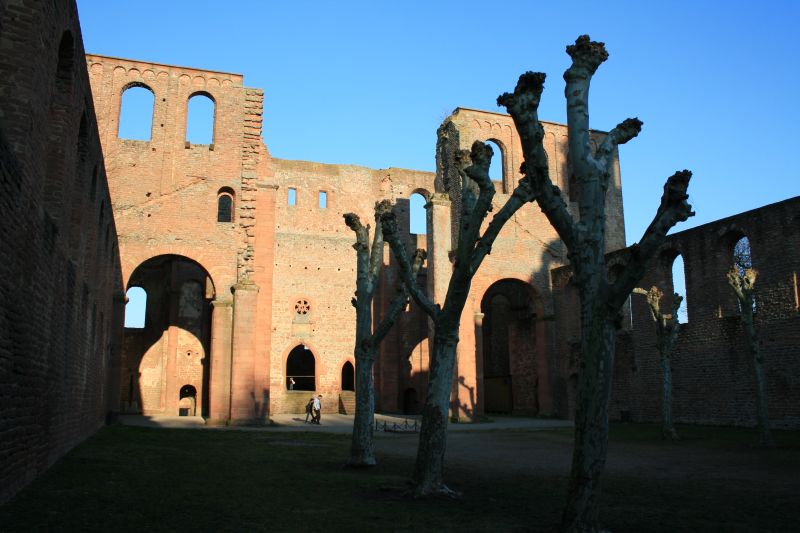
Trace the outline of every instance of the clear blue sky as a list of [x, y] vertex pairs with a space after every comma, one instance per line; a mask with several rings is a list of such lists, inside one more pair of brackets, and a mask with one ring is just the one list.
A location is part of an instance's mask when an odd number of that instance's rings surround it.
[[583, 32], [606, 43], [610, 57], [594, 78], [591, 95], [592, 127], [606, 130], [630, 115], [644, 120], [643, 134], [620, 150], [628, 243], [636, 242], [653, 215], [666, 177], [683, 167], [695, 171], [690, 192], [697, 216], [679, 227], [686, 228], [800, 194], [800, 171], [790, 155], [798, 151], [800, 64], [797, 41], [800, 2], [550, 2], [510, 1], [494, 3], [414, 1], [316, 2], [140, 0], [135, 2], [78, 0], [85, 49], [93, 53], [242, 73], [246, 85], [265, 89], [264, 139], [274, 157], [327, 162], [434, 170], [435, 128], [457, 106], [496, 110], [496, 95], [513, 88], [519, 74], [529, 69], [549, 74], [539, 116], [544, 120], [565, 121], [562, 74], [569, 62], [563, 48]]

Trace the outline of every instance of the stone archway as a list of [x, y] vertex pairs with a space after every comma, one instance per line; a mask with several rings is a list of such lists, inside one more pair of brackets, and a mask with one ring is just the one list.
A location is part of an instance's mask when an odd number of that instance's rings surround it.
[[[300, 344], [294, 347], [289, 353], [286, 360], [286, 364], [287, 390], [302, 391], [316, 391], [316, 364], [313, 352], [305, 345]], [[290, 387], [291, 380], [295, 380], [291, 390]]]
[[141, 287], [147, 294], [144, 327], [125, 329], [122, 358], [122, 388], [121, 393], [122, 411], [137, 412], [148, 415], [178, 415], [188, 386], [194, 390], [194, 413], [208, 416], [210, 365], [211, 307], [215, 294], [214, 284], [207, 270], [193, 260], [178, 255], [161, 255], [146, 260], [132, 272], [127, 287]]
[[482, 387], [484, 411], [488, 413], [511, 413], [538, 414], [540, 407], [540, 387], [547, 379], [547, 357], [541, 313], [540, 302], [533, 288], [525, 282], [514, 279], [504, 279], [496, 282], [488, 288], [481, 301], [482, 322], [481, 326], [482, 342], [482, 360], [477, 362], [482, 368]]

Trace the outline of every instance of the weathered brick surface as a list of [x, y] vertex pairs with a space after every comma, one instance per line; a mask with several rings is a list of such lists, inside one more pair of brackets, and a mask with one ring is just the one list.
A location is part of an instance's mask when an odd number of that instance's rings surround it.
[[117, 240], [88, 78], [83, 61], [83, 49], [74, 2], [25, 2], [13, 0], [0, 3], [0, 208], [3, 214], [0, 230], [0, 504], [33, 479], [66, 452], [102, 425], [118, 394], [117, 372], [122, 332], [122, 288]]
[[[342, 365], [353, 362], [355, 265], [354, 238], [341, 216], [352, 211], [371, 222], [375, 200], [389, 198], [397, 204], [408, 248], [427, 248], [430, 260], [419, 276], [431, 297], [441, 304], [449, 279], [461, 195], [440, 174], [392, 168], [384, 169], [273, 159], [261, 139], [264, 92], [245, 87], [242, 75], [94, 55], [84, 56], [74, 4], [0, 0], [0, 155], [3, 211], [0, 258], [0, 500], [7, 498], [100, 424], [106, 410], [175, 415], [182, 408], [195, 408], [212, 423], [264, 423], [271, 413], [301, 412], [310, 394], [323, 394], [323, 412], [351, 411], [354, 393], [342, 390]], [[683, 330], [674, 359], [675, 411], [678, 421], [747, 424], [753, 421], [752, 377], [734, 301], [723, 279], [735, 237], [750, 236], [759, 279], [759, 314], [771, 394], [770, 409], [776, 423], [797, 426], [798, 414], [798, 198], [673, 235], [643, 282], [669, 288], [671, 259], [681, 252], [686, 265], [690, 321]], [[453, 415], [468, 420], [496, 408], [518, 413], [568, 416], [574, 408], [579, 332], [576, 288], [570, 284], [565, 248], [537, 205], [523, 207], [506, 225], [474, 280], [462, 319], [452, 403]], [[377, 408], [385, 412], [418, 412], [426, 396], [430, 346], [429, 320], [412, 303], [385, 340], [374, 368]], [[660, 376], [653, 346], [653, 329], [642, 300], [625, 307], [626, 326], [619, 336], [612, 412], [627, 411], [634, 420], [657, 420]], [[493, 207], [500, 208], [520, 178], [521, 147], [508, 115], [460, 108], [450, 118], [459, 130], [448, 149], [468, 148], [474, 140], [493, 140], [503, 149], [494, 162], [504, 168]], [[122, 93], [132, 86], [147, 87], [154, 95], [151, 136], [146, 142], [118, 138]], [[567, 162], [566, 126], [543, 122], [550, 172], [574, 218], [579, 214]], [[607, 244], [611, 277], [624, 261], [624, 222], [618, 161], [607, 197]], [[186, 143], [187, 102], [198, 93], [215, 101], [213, 145]], [[314, 359], [313, 391], [287, 390], [287, 357], [296, 346], [308, 347]], [[126, 330], [122, 343], [123, 291], [137, 285], [148, 291], [145, 328]], [[398, 272], [387, 246], [374, 313], [379, 320], [396, 291]], [[409, 197], [415, 192], [428, 198], [428, 235], [411, 235], [408, 230]], [[233, 197], [233, 222], [217, 222], [218, 195]], [[288, 205], [289, 190], [296, 192], [296, 205]], [[327, 206], [319, 206], [319, 192], [326, 193]]]
[[[646, 288], [656, 285], [669, 295], [672, 290], [672, 262], [679, 253], [684, 261], [688, 323], [682, 324], [677, 345], [672, 356], [673, 382], [673, 413], [677, 422], [755, 426], [755, 386], [751, 357], [734, 296], [724, 276], [732, 264], [733, 245], [745, 235], [751, 243], [753, 265], [759, 272], [756, 288], [757, 307], [756, 324], [761, 340], [767, 379], [770, 418], [775, 427], [800, 428], [800, 303], [798, 299], [797, 274], [800, 269], [800, 198], [794, 198], [670, 235], [639, 286]], [[632, 319], [618, 337], [611, 416], [619, 418], [624, 411], [635, 421], [656, 421], [660, 419], [660, 395], [662, 374], [655, 344], [654, 327], [644, 297], [632, 295]], [[561, 417], [571, 414], [573, 393], [568, 384], [578, 369], [574, 354], [579, 332], [572, 317], [577, 316], [577, 295], [568, 284], [569, 267], [554, 272], [558, 359], [560, 363], [556, 401]], [[610, 263], [625, 255], [623, 251], [610, 257]], [[665, 297], [662, 304], [666, 310], [670, 302]]]

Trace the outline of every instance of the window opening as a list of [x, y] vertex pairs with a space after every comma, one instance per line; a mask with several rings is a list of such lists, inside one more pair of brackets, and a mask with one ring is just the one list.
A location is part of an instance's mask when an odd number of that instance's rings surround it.
[[[740, 277], [744, 277], [746, 270], [753, 268], [752, 255], [750, 243], [747, 236], [743, 236], [735, 243], [733, 250], [733, 262], [734, 266], [738, 272]], [[757, 312], [757, 298], [754, 290], [753, 297], [753, 312]], [[756, 287], [758, 286], [756, 282]]]
[[503, 151], [499, 144], [496, 141], [488, 140], [485, 142], [493, 149], [493, 155], [489, 171], [489, 174], [491, 181], [500, 183], [502, 192], [506, 192], [503, 185], [504, 181], [503, 177], [504, 157]]
[[342, 370], [341, 382], [343, 391], [354, 391], [355, 384], [354, 369], [353, 365], [348, 361], [343, 365]]
[[190, 97], [187, 104], [187, 115], [186, 140], [193, 144], [209, 145], [213, 143], [214, 131], [214, 123], [215, 105], [213, 100], [206, 94], [200, 93]]
[[154, 94], [150, 89], [143, 86], [131, 86], [123, 92], [121, 105], [118, 136], [123, 139], [140, 140], [147, 141], [151, 140], [154, 105]]
[[296, 206], [297, 204], [297, 192], [295, 188], [288, 188], [287, 195], [287, 199], [289, 207], [290, 206]]
[[233, 199], [231, 195], [227, 193], [220, 193], [218, 200], [217, 222], [233, 222]]
[[426, 200], [424, 196], [418, 193], [415, 193], [410, 196], [409, 203], [409, 230], [411, 234], [423, 235], [427, 233], [427, 217], [425, 208]]
[[125, 316], [124, 327], [131, 328], [141, 329], [145, 327], [147, 293], [142, 287], [132, 287], [126, 292], [127, 301], [125, 309]]
[[327, 192], [325, 191], [319, 191], [318, 202], [318, 206], [323, 209], [327, 208]]
[[[286, 368], [286, 386], [287, 390], [315, 391], [315, 361], [313, 353], [304, 345], [297, 345], [290, 353], [287, 359]], [[292, 389], [288, 389], [291, 385]]]
[[685, 268], [682, 256], [679, 254], [674, 258], [672, 265], [672, 277], [673, 291], [683, 297], [683, 300], [678, 310], [678, 318], [681, 323], [688, 323], [688, 313], [686, 289], [685, 276]]

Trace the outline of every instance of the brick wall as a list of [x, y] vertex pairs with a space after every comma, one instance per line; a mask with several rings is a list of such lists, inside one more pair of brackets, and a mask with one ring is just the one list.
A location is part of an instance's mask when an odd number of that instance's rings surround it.
[[[688, 322], [681, 325], [678, 341], [672, 357], [673, 383], [673, 414], [677, 422], [755, 426], [755, 386], [751, 357], [739, 314], [738, 305], [724, 276], [733, 264], [733, 245], [745, 235], [751, 243], [753, 267], [758, 270], [756, 326], [760, 336], [767, 380], [770, 419], [775, 427], [800, 428], [800, 303], [798, 299], [797, 277], [800, 267], [800, 198], [793, 198], [671, 235], [651, 263], [639, 287], [659, 286], [667, 295], [673, 293], [672, 264], [679, 253], [684, 261]], [[662, 374], [655, 344], [655, 329], [643, 296], [632, 295], [630, 320], [624, 320], [624, 330], [618, 335], [611, 409], [611, 416], [618, 419], [625, 410], [634, 421], [660, 421], [660, 396]], [[569, 380], [577, 372], [574, 343], [580, 338], [576, 322], [577, 296], [567, 282], [570, 270], [566, 267], [553, 272], [559, 361], [559, 414], [566, 416], [572, 414]], [[625, 256], [622, 251], [609, 257], [610, 264]], [[669, 296], [662, 300], [663, 312], [669, 308]]]
[[113, 411], [119, 383], [116, 379], [122, 330], [122, 286], [116, 233], [88, 77], [83, 61], [83, 46], [74, 2], [25, 2], [13, 0], [0, 3], [0, 171], [2, 175], [0, 245], [0, 504], [103, 424], [108, 411]]

